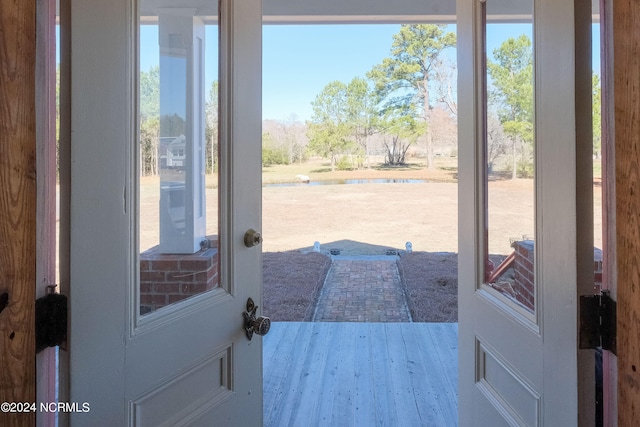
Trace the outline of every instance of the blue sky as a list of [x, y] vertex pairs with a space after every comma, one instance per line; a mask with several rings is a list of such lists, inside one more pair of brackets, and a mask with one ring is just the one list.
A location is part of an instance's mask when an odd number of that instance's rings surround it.
[[[354, 77], [366, 77], [366, 72], [389, 55], [393, 35], [399, 31], [400, 25], [307, 25], [303, 26], [263, 26], [263, 118], [283, 120], [294, 112], [300, 120], [310, 119], [312, 112], [310, 103], [326, 84], [334, 80], [338, 80], [347, 83]], [[531, 26], [519, 24], [494, 24], [487, 42], [487, 51], [491, 52], [508, 37], [516, 37], [524, 33], [531, 34]], [[455, 25], [448, 25], [448, 31], [455, 31]], [[599, 52], [599, 44], [594, 46], [594, 52]], [[452, 48], [448, 54], [455, 57], [455, 52]], [[599, 61], [595, 66], [599, 67]]]
[[[366, 77], [366, 72], [389, 55], [393, 34], [398, 32], [400, 25], [264, 25], [263, 30], [263, 119], [286, 120], [293, 114], [302, 122], [312, 116], [311, 100], [330, 82], [336, 80], [346, 83], [355, 77]], [[145, 70], [158, 61], [157, 27], [144, 26], [141, 35], [141, 70]], [[217, 76], [216, 33], [214, 26], [207, 30], [206, 74], [207, 88]], [[493, 30], [488, 40], [489, 53], [509, 36], [517, 37], [528, 29], [520, 24], [499, 24], [499, 29]], [[596, 38], [593, 51], [599, 53], [599, 45]], [[449, 25], [448, 29], [455, 32], [455, 25]], [[598, 30], [596, 25], [593, 30], [596, 35]], [[599, 68], [597, 59], [593, 66]], [[456, 55], [452, 49], [449, 55]]]
[[[356, 77], [366, 77], [366, 72], [388, 55], [392, 40], [392, 35], [398, 32], [400, 25], [264, 25], [263, 30], [263, 118], [268, 119], [285, 120], [292, 114], [296, 115], [299, 121], [309, 119], [312, 114], [311, 102], [320, 91], [330, 82], [336, 80], [347, 82]], [[142, 26], [141, 35], [140, 63], [142, 72], [159, 62], [157, 26]], [[208, 88], [211, 81], [217, 79], [217, 56], [215, 51], [217, 35], [214, 27], [207, 27], [205, 78]]]
[[283, 120], [293, 113], [297, 115], [299, 120], [309, 119], [312, 114], [311, 100], [329, 83], [335, 80], [347, 83], [355, 77], [365, 78], [368, 71], [376, 64], [389, 55], [393, 35], [399, 31], [400, 25], [306, 25], [284, 26], [264, 25], [263, 30], [263, 118]]

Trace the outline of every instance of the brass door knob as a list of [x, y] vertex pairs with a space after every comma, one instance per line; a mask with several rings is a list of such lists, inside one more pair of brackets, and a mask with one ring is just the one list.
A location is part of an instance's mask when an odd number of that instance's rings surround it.
[[263, 336], [269, 332], [271, 323], [270, 318], [263, 316], [261, 316], [251, 321], [251, 328], [253, 328], [253, 332], [258, 335]]
[[261, 233], [253, 229], [250, 229], [245, 233], [244, 238], [244, 242], [246, 247], [251, 247], [256, 246], [262, 243], [262, 238]]
[[269, 332], [271, 323], [270, 319], [268, 317], [262, 316], [256, 318], [257, 307], [252, 299], [253, 298], [248, 298], [245, 312], [243, 312], [245, 333], [248, 339], [251, 340], [254, 333], [261, 336], [265, 335]]

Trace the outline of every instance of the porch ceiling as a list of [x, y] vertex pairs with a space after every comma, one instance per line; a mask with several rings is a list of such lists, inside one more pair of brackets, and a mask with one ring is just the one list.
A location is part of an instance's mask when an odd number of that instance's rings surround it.
[[[456, 0], [396, 0], [392, 2], [385, 0], [263, 0], [263, 15], [265, 24], [327, 24], [338, 23], [342, 24], [353, 23], [414, 23], [419, 22], [456, 23]], [[160, 9], [189, 10], [200, 16], [207, 16], [206, 22], [215, 22], [217, 18], [217, 2], [209, 0], [142, 0], [140, 16], [156, 16]], [[493, 15], [487, 18], [491, 21], [506, 21], [511, 22], [530, 21], [531, 0], [487, 0], [492, 2]], [[595, 22], [599, 12], [599, 0], [592, 0], [594, 13]]]

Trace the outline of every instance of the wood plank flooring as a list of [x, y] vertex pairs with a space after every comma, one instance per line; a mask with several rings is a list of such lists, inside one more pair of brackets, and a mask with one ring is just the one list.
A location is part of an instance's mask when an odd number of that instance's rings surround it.
[[457, 342], [458, 328], [456, 323], [412, 323], [274, 322], [268, 335], [264, 337], [264, 425], [269, 427], [360, 426], [416, 426], [441, 427], [457, 425]]

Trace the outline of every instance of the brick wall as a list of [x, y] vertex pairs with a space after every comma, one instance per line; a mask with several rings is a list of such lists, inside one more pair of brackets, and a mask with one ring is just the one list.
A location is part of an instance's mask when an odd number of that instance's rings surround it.
[[514, 266], [514, 280], [513, 287], [516, 299], [527, 308], [533, 311], [535, 302], [535, 291], [534, 284], [535, 280], [534, 257], [534, 240], [515, 241], [513, 245], [515, 251]]
[[207, 237], [215, 246], [190, 255], [178, 254], [163, 254], [158, 252], [160, 247], [156, 246], [142, 253], [140, 257], [140, 313], [145, 314], [170, 304], [183, 300], [192, 296], [212, 289], [219, 286], [219, 261], [216, 235]]
[[[515, 251], [514, 268], [514, 280], [513, 287], [515, 294], [515, 298], [526, 307], [533, 310], [535, 301], [534, 292], [534, 240], [515, 241], [513, 245]], [[599, 248], [594, 248], [594, 291], [598, 291], [602, 280], [602, 252]]]

